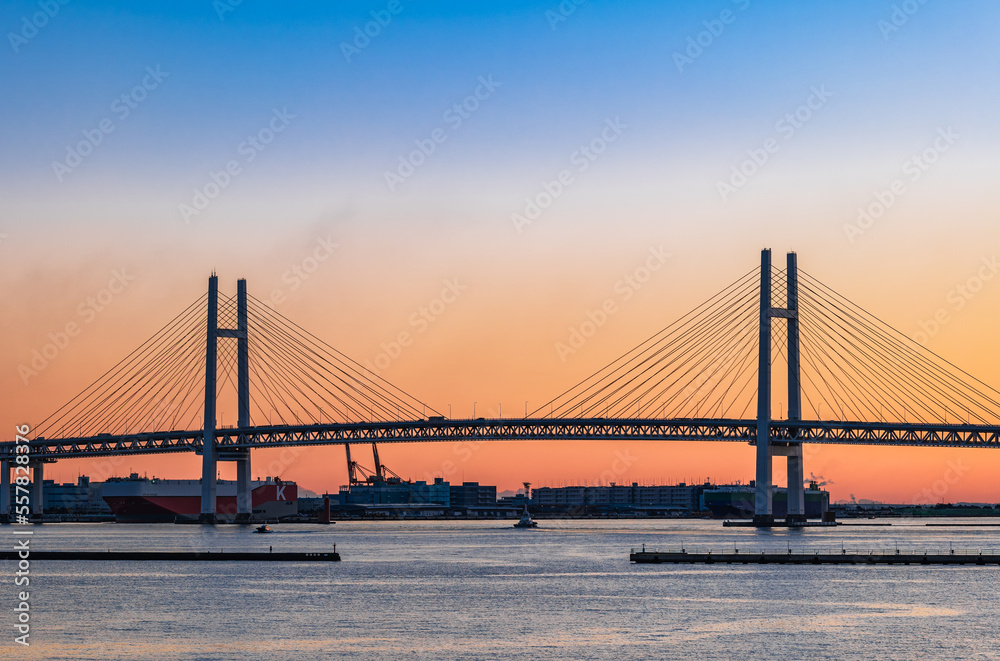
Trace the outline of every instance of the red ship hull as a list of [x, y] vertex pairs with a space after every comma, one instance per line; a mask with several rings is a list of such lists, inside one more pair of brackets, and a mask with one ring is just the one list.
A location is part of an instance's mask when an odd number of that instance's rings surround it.
[[[114, 483], [101, 495], [119, 522], [173, 522], [179, 519], [198, 519], [201, 511], [200, 483], [196, 481], [140, 480]], [[293, 483], [268, 483], [255, 487], [252, 492], [252, 508], [257, 518], [272, 519], [297, 514], [297, 485]], [[231, 491], [233, 495], [216, 494], [216, 517], [222, 520], [234, 519], [238, 508], [234, 483], [219, 483], [218, 491]]]

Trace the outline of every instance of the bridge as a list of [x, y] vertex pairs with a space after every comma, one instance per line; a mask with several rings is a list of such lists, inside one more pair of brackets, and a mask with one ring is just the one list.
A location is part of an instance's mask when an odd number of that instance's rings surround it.
[[[237, 463], [237, 521], [250, 519], [251, 450], [276, 447], [384, 443], [483, 441], [613, 440], [742, 442], [756, 446], [755, 523], [772, 525], [772, 465], [774, 457], [787, 458], [788, 523], [804, 521], [803, 443], [1000, 449], [1000, 393], [913, 341], [798, 268], [796, 253], [788, 253], [784, 269], [772, 265], [770, 250], [762, 250], [760, 265], [645, 341], [522, 418], [450, 419], [378, 376], [247, 293], [246, 280], [238, 280], [236, 297], [220, 296], [216, 274], [211, 275], [207, 292], [68, 403], [32, 428], [28, 438], [0, 443], [0, 521], [10, 519], [10, 472], [33, 475], [35, 514], [39, 515], [45, 464], [62, 459], [186, 452], [202, 455], [202, 522], [215, 522], [217, 462]], [[235, 400], [238, 418], [234, 427], [219, 425], [216, 413], [220, 398]], [[774, 415], [772, 393], [776, 386], [785, 392], [787, 408]]]

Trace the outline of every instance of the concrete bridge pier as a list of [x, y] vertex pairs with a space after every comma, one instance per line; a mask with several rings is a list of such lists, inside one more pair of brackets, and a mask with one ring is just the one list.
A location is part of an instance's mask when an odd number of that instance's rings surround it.
[[[797, 254], [788, 252], [786, 266], [786, 289], [787, 293], [785, 314], [787, 321], [787, 355], [788, 421], [801, 420], [800, 325], [798, 302]], [[789, 453], [787, 457], [787, 523], [799, 523], [806, 521], [804, 502], [803, 452], [801, 443], [789, 443]]]
[[11, 499], [11, 485], [10, 476], [11, 462], [5, 459], [0, 461], [0, 524], [6, 524], [10, 522]]
[[236, 461], [237, 474], [237, 512], [235, 520], [238, 523], [250, 523], [252, 516], [251, 464], [249, 456], [249, 451], [247, 451], [247, 455], [245, 459], [240, 459]]
[[771, 444], [770, 448], [772, 457], [785, 457], [787, 461], [787, 508], [785, 521], [789, 524], [802, 522], [806, 521], [804, 503], [803, 472], [803, 452], [801, 443], [788, 443], [786, 444]]
[[216, 521], [216, 505], [217, 453], [215, 445], [216, 411], [218, 318], [218, 279], [214, 273], [209, 279], [209, 286], [207, 306], [206, 358], [204, 421], [202, 448], [201, 508], [199, 522], [213, 525]]
[[[238, 427], [243, 428], [250, 426], [250, 399], [247, 294], [245, 278], [237, 281], [237, 327], [235, 335], [237, 339], [237, 388], [238, 410]], [[237, 474], [237, 508], [236, 521], [242, 523], [250, 522], [252, 515], [252, 492], [250, 450], [246, 450], [243, 457], [236, 460]]]
[[784, 455], [787, 459], [787, 502], [786, 523], [797, 523], [805, 520], [803, 481], [803, 456], [801, 443], [773, 443], [770, 437], [771, 411], [771, 364], [772, 318], [784, 318], [787, 322], [787, 351], [788, 421], [797, 421], [801, 418], [800, 352], [797, 263], [797, 254], [788, 252], [786, 274], [786, 307], [780, 308], [772, 307], [771, 267], [771, 251], [766, 249], [761, 252], [761, 264], [758, 384], [758, 406], [756, 448], [756, 486], [754, 522], [759, 526], [766, 527], [774, 524], [772, 496], [772, 457]]
[[237, 510], [234, 521], [249, 522], [252, 516], [251, 467], [249, 450], [235, 450], [220, 453], [215, 445], [216, 417], [217, 355], [219, 338], [237, 338], [237, 376], [238, 428], [250, 427], [250, 400], [247, 294], [245, 278], [237, 281], [237, 329], [218, 328], [218, 278], [213, 274], [209, 280], [208, 309], [206, 339], [205, 413], [202, 449], [203, 458], [201, 511], [199, 520], [203, 523], [213, 524], [218, 520], [217, 503], [217, 466], [219, 461], [235, 461], [237, 465]]
[[32, 495], [31, 499], [32, 505], [32, 520], [41, 520], [44, 515], [44, 462], [38, 461], [29, 463], [32, 473]]
[[760, 319], [759, 324], [757, 414], [756, 445], [756, 482], [754, 523], [762, 527], [770, 526], [773, 522], [772, 497], [772, 449], [770, 445], [771, 401], [771, 255], [769, 248], [761, 252], [760, 281]]
[[804, 501], [803, 453], [801, 444], [789, 444], [789, 453], [787, 457], [787, 508], [786, 523], [798, 523], [806, 521]]

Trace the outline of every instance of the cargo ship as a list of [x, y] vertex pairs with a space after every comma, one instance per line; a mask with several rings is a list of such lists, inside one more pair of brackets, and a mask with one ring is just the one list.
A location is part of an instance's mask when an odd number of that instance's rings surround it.
[[[715, 518], [752, 519], [755, 512], [755, 486], [752, 480], [750, 485], [728, 485], [705, 489], [702, 493], [702, 509], [708, 509]], [[829, 508], [829, 493], [821, 489], [816, 482], [811, 482], [808, 488], [804, 490], [805, 516], [809, 519], [822, 519]], [[774, 517], [783, 518], [787, 516], [787, 489], [775, 487], [772, 493], [772, 512]]]
[[[104, 482], [101, 492], [102, 498], [111, 509], [117, 522], [130, 523], [169, 522], [198, 520], [201, 509], [201, 480], [184, 480], [149, 478], [133, 473], [128, 477], [113, 477]], [[296, 483], [269, 477], [262, 481], [252, 481], [252, 521], [273, 521], [297, 515], [298, 495]], [[219, 521], [233, 521], [237, 510], [237, 482], [219, 479], [217, 483], [216, 516]]]

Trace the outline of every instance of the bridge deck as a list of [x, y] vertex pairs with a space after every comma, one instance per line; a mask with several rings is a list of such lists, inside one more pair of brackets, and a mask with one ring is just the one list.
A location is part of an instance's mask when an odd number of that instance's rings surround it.
[[[373, 442], [384, 443], [442, 442], [591, 440], [690, 441], [742, 442], [755, 445], [757, 420], [703, 419], [678, 419], [584, 418], [553, 419], [521, 418], [517, 419], [425, 420], [263, 426], [218, 429], [215, 434], [217, 450], [224, 451], [294, 446], [336, 445]], [[933, 447], [1000, 448], [1000, 426], [961, 424], [886, 423], [810, 421], [773, 421], [771, 425], [771, 442]], [[190, 430], [54, 439], [36, 438], [29, 443], [29, 455], [33, 460], [202, 451], [202, 430]], [[0, 458], [9, 460], [15, 453], [15, 442], [0, 443]]]

